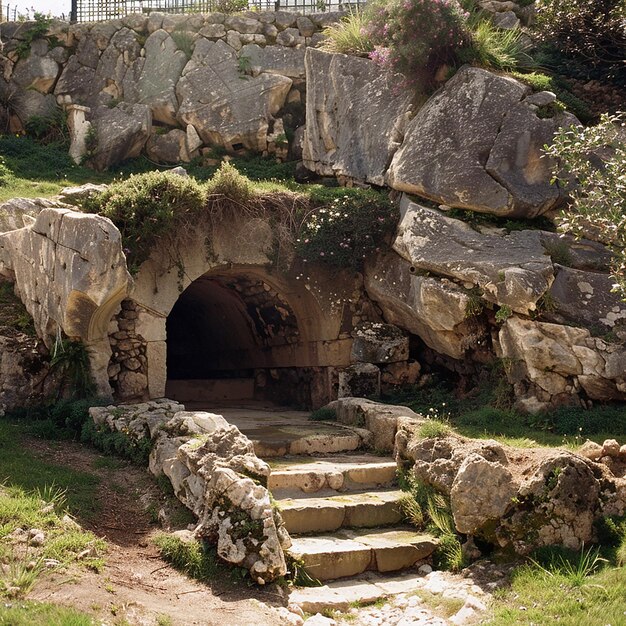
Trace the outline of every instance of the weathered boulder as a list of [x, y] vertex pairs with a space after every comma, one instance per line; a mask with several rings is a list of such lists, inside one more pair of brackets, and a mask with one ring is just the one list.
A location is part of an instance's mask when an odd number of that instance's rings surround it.
[[386, 254], [377, 255], [376, 259], [367, 264], [364, 274], [364, 282], [368, 295], [381, 307], [385, 320], [419, 337], [432, 349], [457, 359], [462, 357], [468, 349], [474, 348], [482, 342], [486, 334], [486, 328], [479, 326], [471, 317], [471, 306], [474, 296], [448, 279], [438, 279], [417, 274], [410, 262], [392, 251]]
[[152, 112], [153, 119], [171, 125], [175, 125], [178, 106], [175, 89], [176, 85], [187, 62], [187, 58], [184, 52], [177, 48], [176, 44], [170, 35], [162, 29], [156, 31], [149, 36], [144, 44], [145, 58], [141, 60], [134, 101], [149, 106]]
[[300, 49], [290, 50], [280, 46], [269, 46], [261, 47], [257, 44], [248, 44], [243, 46], [238, 55], [240, 60], [244, 59], [253, 77], [263, 73], [275, 74], [292, 78], [305, 78], [305, 49]]
[[353, 339], [351, 355], [352, 362], [383, 364], [408, 360], [409, 344], [408, 336], [395, 326], [376, 322], [377, 323], [364, 323], [355, 328], [352, 333]]
[[595, 539], [594, 521], [608, 514], [621, 515], [626, 508], [626, 492], [623, 479], [614, 477], [606, 467], [565, 450], [519, 449], [501, 445], [493, 441], [470, 440], [456, 435], [424, 439], [413, 425], [402, 422], [397, 437], [403, 444], [396, 449], [399, 462], [420, 481], [432, 487], [450, 499], [451, 511], [458, 531], [503, 547], [510, 546], [522, 555], [539, 546], [562, 545], [572, 549], [579, 549]]
[[375, 449], [390, 452], [394, 449], [394, 442], [398, 428], [399, 421], [406, 419], [412, 420], [416, 423], [420, 423], [425, 420], [407, 407], [388, 405], [357, 397], [342, 397], [326, 406], [335, 411], [339, 423], [368, 430], [373, 433], [371, 444]]
[[459, 532], [467, 534], [474, 534], [491, 521], [499, 520], [510, 507], [512, 499], [517, 492], [518, 487], [509, 470], [502, 463], [489, 461], [479, 454], [473, 453], [467, 456], [461, 465], [455, 477], [450, 490], [450, 496], [455, 525]]
[[398, 77], [382, 70], [370, 60], [308, 48], [305, 57], [307, 84], [306, 113], [306, 127], [303, 150], [303, 162], [306, 167], [322, 175], [340, 175], [379, 185], [384, 185], [384, 176], [391, 158], [401, 143], [407, 122], [410, 100], [410, 96], [405, 93], [399, 93], [394, 88], [398, 81]]
[[507, 235], [498, 232], [477, 232], [464, 222], [448, 217], [440, 211], [423, 207], [410, 201], [406, 196], [402, 199], [401, 208], [403, 215], [393, 247], [402, 256], [417, 270], [422, 270], [457, 279], [470, 286], [476, 285], [481, 288], [485, 300], [508, 306], [514, 311], [526, 314], [536, 308], [537, 301], [546, 292], [553, 280], [553, 266], [542, 245], [539, 231], [513, 231]]
[[531, 89], [515, 80], [473, 67], [464, 67], [419, 110], [408, 126], [402, 146], [396, 153], [389, 169], [387, 180], [391, 188], [420, 195], [449, 206], [513, 217], [534, 217], [547, 211], [559, 203], [563, 196], [558, 187], [550, 184], [553, 162], [543, 156], [543, 145], [550, 142], [555, 131], [561, 126], [577, 123], [577, 119], [568, 114], [558, 114], [552, 118], [539, 118], [536, 105], [523, 101]]
[[180, 129], [174, 129], [163, 135], [161, 134], [155, 134], [151, 135], [146, 144], [146, 152], [149, 158], [159, 163], [167, 163], [171, 164], [175, 163], [186, 162], [190, 160], [186, 145], [187, 141], [187, 133]]
[[89, 163], [96, 169], [100, 171], [104, 170], [127, 159], [139, 156], [148, 139], [151, 127], [151, 116], [149, 107], [142, 104], [134, 104], [120, 103], [113, 108], [102, 106], [97, 107], [91, 114], [91, 124], [95, 131], [96, 145], [93, 156], [89, 158]]
[[246, 77], [239, 74], [236, 53], [222, 40], [216, 42], [200, 39], [195, 46], [192, 58], [187, 64], [177, 85], [176, 92], [180, 103], [178, 118], [183, 124], [192, 124], [204, 142], [223, 146], [232, 151], [243, 147], [261, 152], [267, 148], [268, 123], [283, 105], [292, 83], [290, 78], [263, 73], [256, 77]]
[[556, 273], [554, 282], [548, 292], [549, 302], [542, 314], [542, 318], [548, 321], [560, 323], [573, 323], [577, 325], [591, 327], [599, 327], [606, 331], [617, 329], [626, 330], [626, 304], [617, 294], [611, 291], [615, 281], [607, 274], [573, 269], [555, 264]]
[[4, 411], [42, 403], [53, 395], [59, 388], [59, 382], [54, 374], [50, 370], [50, 358], [47, 351], [38, 339], [12, 328], [0, 326], [0, 416], [4, 415]]
[[558, 400], [559, 394], [576, 395], [582, 388], [588, 397], [599, 400], [626, 399], [626, 349], [621, 345], [607, 343], [601, 339], [592, 337], [587, 329], [534, 321], [513, 316], [504, 323], [499, 334], [499, 354], [512, 365], [507, 370], [508, 379], [515, 385], [519, 404], [531, 410], [545, 408], [552, 399]]
[[68, 208], [58, 201], [42, 198], [14, 198], [0, 204], [0, 233], [20, 229], [33, 224], [37, 215], [43, 210], [47, 208]]
[[340, 398], [356, 396], [357, 397], [376, 397], [380, 395], [380, 390], [381, 374], [380, 370], [376, 365], [369, 363], [357, 363], [354, 365], [343, 368], [338, 371], [338, 385], [337, 396]]
[[94, 75], [91, 96], [93, 102], [87, 103], [91, 106], [98, 104], [106, 104], [112, 102], [123, 101], [125, 96], [125, 80], [130, 73], [128, 84], [133, 89], [136, 84], [136, 76], [132, 71], [132, 67], [135, 61], [141, 58], [141, 52], [142, 48], [139, 42], [137, 33], [127, 28], [122, 28], [113, 34], [108, 45], [101, 55]]
[[48, 44], [46, 40], [40, 39], [35, 41], [31, 45], [30, 52], [28, 56], [17, 61], [12, 74], [12, 81], [18, 85], [21, 90], [34, 90], [43, 94], [49, 94], [53, 89], [60, 72], [60, 66], [49, 54]]

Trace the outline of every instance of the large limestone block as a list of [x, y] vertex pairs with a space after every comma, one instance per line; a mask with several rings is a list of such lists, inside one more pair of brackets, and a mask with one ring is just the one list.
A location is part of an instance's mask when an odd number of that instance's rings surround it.
[[305, 58], [307, 84], [306, 115], [307, 121], [303, 149], [303, 162], [307, 168], [323, 175], [341, 175], [383, 186], [386, 171], [391, 158], [401, 143], [406, 125], [411, 96], [397, 91], [398, 77], [382, 70], [370, 60], [307, 48]]
[[568, 127], [580, 123], [572, 114], [560, 113], [551, 118], [542, 118], [537, 115], [536, 107], [530, 106], [523, 102], [507, 113], [488, 158], [485, 168], [487, 173], [509, 191], [511, 210], [508, 215], [532, 218], [546, 212], [558, 204], [565, 197], [562, 188], [550, 183], [555, 167], [555, 160], [544, 155], [544, 146], [551, 144], [556, 131], [560, 126]]
[[476, 347], [484, 336], [486, 329], [479, 328], [475, 322], [468, 320], [468, 311], [470, 303], [470, 295], [451, 281], [419, 275], [411, 271], [411, 263], [393, 252], [380, 256], [367, 265], [364, 275], [365, 286], [368, 294], [381, 308], [385, 320], [419, 337], [430, 347], [438, 352], [456, 358], [461, 358], [468, 349]]
[[450, 277], [481, 288], [485, 299], [498, 304], [510, 306], [512, 310], [526, 314], [536, 308], [536, 302], [549, 288], [553, 279], [553, 269], [551, 261], [541, 244], [540, 231], [514, 231], [507, 235], [499, 233], [481, 233], [474, 230], [466, 223], [446, 216], [441, 212], [418, 205], [404, 197], [401, 206], [403, 215], [393, 247], [402, 256], [409, 261], [414, 268]]
[[622, 399], [626, 398], [626, 351], [623, 346], [607, 343], [591, 336], [590, 332], [586, 329], [511, 317], [503, 325], [498, 338], [500, 355], [513, 365], [508, 372], [511, 382], [532, 382], [551, 396], [567, 392], [572, 394], [577, 382], [590, 398], [599, 400]]
[[550, 184], [552, 161], [540, 156], [543, 145], [550, 142], [557, 127], [578, 122], [573, 116], [560, 114], [550, 119], [540, 119], [537, 115], [537, 106], [523, 101], [530, 89], [512, 78], [496, 75], [480, 68], [464, 67], [423, 106], [409, 124], [402, 146], [396, 153], [389, 169], [388, 182], [393, 189], [414, 193], [451, 206], [504, 216], [533, 217], [550, 209], [561, 199], [560, 191]]
[[45, 208], [63, 207], [62, 203], [51, 200], [40, 198], [31, 199], [23, 198], [14, 198], [0, 204], [0, 233], [2, 233], [23, 228], [34, 223], [36, 216]]
[[90, 105], [92, 101], [92, 97], [95, 72], [95, 68], [81, 64], [78, 55], [72, 55], [68, 61], [55, 87], [55, 94], [61, 96], [67, 97], [73, 103], [83, 105]]
[[100, 57], [94, 76], [93, 96], [99, 102], [103, 103], [112, 100], [120, 100], [124, 98], [124, 81], [134, 62], [141, 57], [141, 48], [137, 34], [128, 28], [122, 28], [111, 37], [110, 42]]
[[137, 90], [136, 94], [137, 102], [150, 106], [154, 120], [168, 124], [175, 125], [178, 106], [175, 90], [176, 85], [187, 62], [187, 58], [184, 52], [178, 49], [173, 39], [166, 31], [161, 29], [151, 34], [147, 39], [144, 46], [145, 56], [137, 84]]
[[283, 46], [269, 46], [261, 47], [257, 44], [247, 44], [239, 51], [239, 59], [246, 59], [251, 73], [255, 76], [261, 73], [267, 73], [285, 76], [292, 78], [305, 78], [305, 72], [305, 49], [288, 49]]
[[114, 109], [104, 106], [99, 107], [94, 111], [91, 122], [97, 136], [97, 145], [94, 156], [89, 160], [95, 169], [102, 171], [124, 160], [139, 156], [148, 138], [151, 127], [151, 114], [148, 105], [119, 103]]
[[150, 136], [146, 145], [146, 151], [149, 158], [158, 163], [167, 163], [171, 164], [183, 162], [187, 162], [190, 160], [186, 145], [187, 134], [182, 129], [174, 129], [164, 135], [154, 134]]
[[120, 233], [110, 220], [96, 215], [88, 215], [64, 209], [47, 208], [40, 211], [33, 226], [0, 235], [0, 255], [14, 273], [20, 297], [34, 320], [38, 335], [45, 338], [59, 327], [70, 337], [79, 337], [86, 341], [95, 340], [106, 334], [107, 325], [114, 308], [127, 292], [131, 281], [122, 250]]
[[51, 92], [59, 75], [60, 65], [48, 55], [47, 45], [41, 50], [41, 54], [37, 54], [35, 50], [31, 50], [31, 54], [27, 57], [18, 61], [13, 70], [12, 79], [20, 88], [25, 90], [30, 89], [35, 90], [43, 94], [47, 94]]
[[290, 78], [263, 73], [256, 77], [242, 76], [238, 70], [238, 62], [234, 50], [221, 40], [216, 42], [200, 39], [195, 46], [192, 58], [187, 64], [176, 87], [177, 96], [180, 103], [178, 118], [184, 125], [193, 124], [203, 142], [225, 146], [229, 151], [242, 147], [261, 152], [267, 148], [267, 138], [269, 122], [283, 105], [292, 83]]
[[543, 314], [544, 318], [556, 322], [573, 322], [577, 324], [589, 326], [600, 325], [607, 330], [622, 327], [626, 324], [626, 305], [617, 294], [611, 291], [614, 280], [607, 274], [596, 272], [583, 271], [557, 265], [555, 280], [550, 289], [550, 305]]

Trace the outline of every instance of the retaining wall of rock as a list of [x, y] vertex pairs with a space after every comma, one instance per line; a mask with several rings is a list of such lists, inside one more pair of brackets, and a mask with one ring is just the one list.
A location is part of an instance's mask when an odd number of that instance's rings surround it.
[[265, 486], [270, 472], [269, 466], [255, 455], [252, 442], [220, 415], [203, 412], [186, 412], [183, 405], [166, 399], [138, 404], [101, 407], [93, 407], [88, 411], [97, 428], [119, 432], [135, 441], [149, 439], [153, 444], [148, 468], [156, 476], [164, 474], [170, 481], [176, 495], [199, 519], [194, 534], [216, 546], [218, 555], [227, 562], [246, 568], [255, 582], [263, 584], [287, 573], [284, 550], [290, 546], [290, 538], [283, 526], [279, 512], [272, 506], [269, 493]]

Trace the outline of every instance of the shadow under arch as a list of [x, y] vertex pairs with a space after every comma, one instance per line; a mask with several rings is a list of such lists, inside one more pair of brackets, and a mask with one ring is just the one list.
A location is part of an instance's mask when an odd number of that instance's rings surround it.
[[270, 274], [265, 268], [248, 266], [224, 266], [210, 270], [193, 281], [180, 295], [166, 318], [166, 353], [167, 373], [166, 396], [183, 402], [190, 407], [260, 400], [286, 405], [309, 407], [325, 403], [332, 394], [331, 368], [347, 366], [350, 359], [350, 341], [338, 339], [341, 319], [322, 310], [310, 292], [292, 276]]

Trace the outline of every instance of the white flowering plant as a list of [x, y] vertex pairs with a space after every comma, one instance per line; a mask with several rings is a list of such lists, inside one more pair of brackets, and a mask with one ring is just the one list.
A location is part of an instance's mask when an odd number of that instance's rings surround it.
[[368, 256], [379, 251], [386, 237], [392, 233], [396, 226], [399, 218], [398, 212], [386, 194], [370, 190], [343, 188], [327, 189], [317, 198], [325, 201], [308, 215], [301, 227], [296, 242], [296, 253], [307, 263], [322, 263], [335, 267], [359, 270]]

